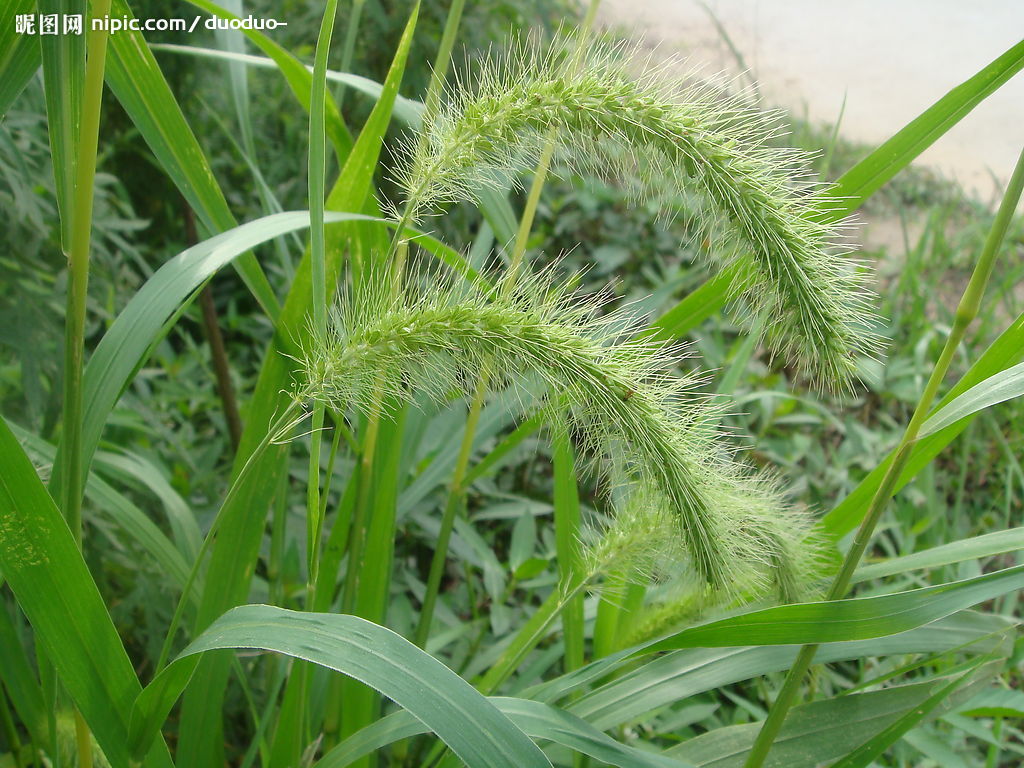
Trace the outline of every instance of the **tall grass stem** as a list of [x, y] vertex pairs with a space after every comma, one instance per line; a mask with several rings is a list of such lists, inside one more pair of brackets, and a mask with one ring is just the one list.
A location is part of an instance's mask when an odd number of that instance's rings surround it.
[[[82, 538], [81, 506], [84, 479], [82, 461], [82, 375], [84, 356], [84, 336], [87, 301], [95, 175], [108, 32], [102, 29], [91, 29], [88, 38], [84, 91], [79, 130], [70, 241], [68, 257], [69, 279], [68, 283], [64, 359], [63, 451], [62, 456], [64, 462], [61, 507], [70, 528], [80, 546]], [[111, 0], [98, 0], [93, 9], [93, 16], [103, 17], [109, 14]]]
[[[63, 483], [61, 487], [61, 510], [76, 541], [82, 547], [82, 498], [84, 483], [84, 470], [82, 453], [83, 409], [82, 378], [84, 363], [84, 340], [88, 290], [94, 191], [108, 30], [90, 28], [86, 49], [85, 80], [76, 151], [77, 158], [68, 259], [68, 278], [65, 330], [63, 406]], [[77, 707], [74, 713], [76, 747], [80, 768], [92, 768], [92, 735]], [[92, 16], [105, 17], [109, 15], [111, 0], [96, 0]]]

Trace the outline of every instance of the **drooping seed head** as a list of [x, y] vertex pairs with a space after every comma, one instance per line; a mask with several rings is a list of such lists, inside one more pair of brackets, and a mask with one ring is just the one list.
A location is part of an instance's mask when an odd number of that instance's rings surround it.
[[830, 202], [825, 189], [809, 180], [804, 153], [767, 144], [778, 133], [776, 114], [758, 111], [709, 87], [670, 83], [664, 71], [636, 77], [631, 72], [620, 49], [593, 44], [576, 63], [557, 46], [545, 52], [529, 45], [484, 66], [471, 84], [456, 87], [435, 113], [427, 116], [400, 175], [413, 219], [445, 203], [473, 198], [483, 188], [514, 183], [521, 173], [532, 168], [546, 142], [554, 139], [567, 162], [583, 169], [638, 178], [632, 190], [640, 198], [661, 199], [667, 191], [697, 193], [704, 201], [702, 218], [713, 244], [707, 255], [716, 266], [739, 268], [733, 292], [766, 319], [765, 335], [773, 351], [827, 388], [847, 388], [860, 356], [872, 354], [877, 347], [862, 277], [856, 265], [835, 245], [837, 228], [819, 214]]
[[[569, 415], [586, 452], [601, 454], [670, 513], [692, 569], [701, 580], [726, 593], [766, 588], [779, 568], [789, 568], [789, 553], [780, 546], [790, 515], [771, 485], [758, 480], [723, 449], [718, 435], [716, 411], [694, 391], [694, 382], [671, 374], [679, 349], [641, 336], [622, 339], [622, 329], [631, 323], [616, 313], [600, 315], [598, 299], [577, 297], [567, 286], [552, 284], [548, 275], [518, 275], [498, 283], [490, 297], [446, 283], [421, 292], [414, 289], [350, 304], [335, 316], [331, 333], [304, 357], [306, 396], [324, 401], [343, 412], [353, 405], [368, 410], [385, 400], [408, 401], [411, 391], [434, 393], [439, 399], [486, 370], [491, 387], [512, 387], [530, 397], [532, 383], [543, 385], [549, 406]], [[784, 522], [773, 529], [771, 517], [775, 510]]]

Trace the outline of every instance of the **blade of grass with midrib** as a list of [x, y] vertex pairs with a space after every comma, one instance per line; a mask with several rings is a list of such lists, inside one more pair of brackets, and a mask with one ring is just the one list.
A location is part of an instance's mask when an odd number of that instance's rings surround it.
[[550, 764], [538, 747], [488, 700], [440, 662], [390, 630], [354, 616], [300, 612], [264, 605], [245, 605], [229, 611], [206, 630], [138, 697], [133, 708], [130, 748], [136, 754], [145, 749], [196, 668], [194, 656], [212, 650], [238, 648], [261, 649], [279, 652], [333, 669], [371, 685], [409, 711], [448, 744], [468, 765], [483, 768], [550, 768]]

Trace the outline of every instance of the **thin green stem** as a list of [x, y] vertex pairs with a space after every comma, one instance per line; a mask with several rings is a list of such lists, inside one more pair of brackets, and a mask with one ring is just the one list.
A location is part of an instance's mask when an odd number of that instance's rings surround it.
[[[327, 0], [318, 36], [311, 84], [308, 161], [308, 196], [310, 215], [310, 241], [312, 334], [315, 339], [323, 340], [327, 333], [326, 242], [324, 218], [326, 188], [326, 129], [325, 118], [327, 91], [326, 74], [338, 0]], [[306, 603], [307, 611], [314, 608], [320, 561], [323, 514], [320, 491], [322, 437], [325, 407], [321, 401], [313, 404], [306, 500], [307, 564]], [[297, 690], [295, 721], [298, 725], [299, 738], [290, 741], [293, 750], [301, 750], [308, 736], [306, 700], [311, 674], [309, 665], [300, 663], [295, 670]], [[288, 759], [298, 759], [301, 755], [292, 753]]]
[[577, 576], [574, 582], [564, 583], [552, 593], [523, 626], [511, 643], [475, 687], [486, 695], [490, 695], [515, 671], [526, 656], [541, 640], [552, 624], [571, 601], [582, 594], [590, 580], [589, 577]]
[[[979, 312], [984, 292], [1006, 232], [1024, 188], [1024, 151], [1022, 151], [972, 275], [957, 308], [952, 328], [890, 463], [871, 501], [853, 542], [826, 596], [826, 600], [841, 600], [847, 593], [854, 573], [871, 539], [873, 532], [897, 486], [920, 430], [926, 419], [955, 354], [970, 325]], [[817, 652], [817, 645], [805, 645], [801, 649], [794, 664], [790, 669], [748, 756], [744, 768], [761, 768], [784, 723], [787, 714], [796, 699], [803, 680]]]
[[[77, 162], [68, 259], [69, 277], [67, 296], [66, 329], [64, 355], [63, 462], [63, 477], [61, 507], [70, 529], [81, 547], [82, 535], [81, 511], [84, 468], [82, 462], [82, 373], [84, 357], [84, 335], [88, 285], [94, 191], [105, 62], [108, 33], [102, 29], [91, 29], [88, 37], [84, 90], [77, 149]], [[110, 0], [98, 0], [93, 9], [93, 16], [109, 15]]]
[[[230, 367], [211, 287], [212, 282], [207, 282], [200, 292], [199, 300], [205, 334], [210, 348], [211, 359], [214, 369], [216, 389], [221, 402], [233, 454], [238, 452], [242, 433], [242, 424], [230, 375]], [[182, 205], [187, 245], [194, 246], [199, 242], [195, 224], [195, 216], [187, 202]]]
[[[349, 559], [342, 604], [343, 610], [351, 611], [355, 605], [365, 532], [365, 515], [372, 479], [373, 460], [379, 428], [381, 399], [379, 395], [374, 397], [367, 421], [367, 428], [361, 459], [356, 501], [349, 543]], [[464, 5], [464, 0], [455, 0], [450, 8], [428, 91], [427, 104], [436, 103], [443, 85]], [[385, 257], [385, 264], [390, 276], [392, 294], [397, 295], [400, 290], [408, 254], [408, 241], [404, 233], [410, 223], [416, 192], [406, 202]], [[436, 599], [437, 586], [432, 590], [428, 587], [428, 600], [433, 591], [429, 609], [421, 613], [417, 636], [423, 631], [428, 632]], [[435, 577], [435, 562], [431, 567], [431, 579], [439, 585], [444, 563], [443, 556], [440, 561], [440, 568]], [[449, 536], [454, 519], [454, 506], [450, 514], [446, 508], [445, 519], [451, 518], [448, 526]]]
[[[358, 31], [365, 0], [353, 0], [346, 29], [346, 33], [341, 54], [340, 71], [347, 73], [350, 72], [354, 55], [355, 42]], [[339, 82], [336, 97], [336, 101], [340, 113], [344, 102], [345, 84]]]
[[449, 543], [456, 515], [463, 501], [466, 489], [465, 480], [472, 452], [476, 428], [478, 424], [487, 387], [488, 377], [482, 374], [477, 383], [476, 390], [467, 417], [466, 425], [463, 435], [440, 528], [432, 556], [425, 595], [414, 640], [418, 646], [425, 647], [428, 638], [446, 561]]
[[[560, 583], [571, 584], [578, 578], [581, 570], [580, 553], [580, 508], [573, 447], [568, 434], [568, 428], [563, 419], [553, 427], [552, 446], [554, 473], [554, 515], [556, 550]], [[563, 635], [565, 648], [564, 671], [571, 672], [584, 664], [584, 621], [582, 596], [578, 595], [566, 604], [562, 617]]]
[[269, 446], [285, 439], [288, 433], [302, 417], [295, 418], [300, 406], [298, 402], [292, 401], [279, 418], [272, 423], [261, 441], [249, 456], [234, 481], [218, 511], [194, 561], [182, 590], [154, 671], [154, 676], [163, 669], [169, 656], [170, 649], [184, 613], [184, 608], [191, 593], [200, 569], [201, 564], [214, 541], [222, 520], [224, 511], [231, 505], [240, 488], [244, 486], [249, 475]]
[[[311, 272], [313, 335], [321, 339], [326, 336], [327, 322], [326, 251], [324, 219], [326, 165], [326, 128], [325, 124], [326, 76], [329, 52], [337, 9], [337, 0], [327, 0], [315, 52], [310, 108], [308, 174], [308, 191], [311, 227]], [[315, 594], [319, 564], [321, 531], [323, 518], [320, 497], [320, 465], [324, 406], [317, 402], [314, 406], [307, 485], [307, 582], [308, 604], [312, 607]]]
[[433, 114], [437, 108], [450, 64], [451, 54], [458, 32], [465, 3], [465, 0], [453, 0], [449, 9], [434, 65], [432, 75], [424, 102], [426, 115]]
[[[438, 541], [433, 552], [427, 590], [416, 637], [417, 644], [425, 647], [441, 577], [447, 556], [450, 534], [456, 512], [461, 508], [466, 488], [465, 480], [471, 448], [474, 442], [480, 413], [487, 395], [488, 374], [485, 370], [480, 376], [470, 405], [459, 458], [454, 471]], [[557, 133], [553, 128], [549, 135], [535, 171], [522, 213], [510, 258], [508, 270], [511, 275], [516, 275], [521, 269], [540, 198], [556, 145]], [[578, 57], [589, 34], [600, 0], [591, 0], [577, 50]], [[510, 280], [505, 283], [505, 291], [513, 289], [514, 281]], [[461, 14], [461, 3], [457, 1], [452, 5], [452, 12], [457, 8]], [[460, 463], [464, 454], [467, 462], [465, 466]]]
[[340, 415], [332, 411], [330, 415], [332, 424], [333, 434], [327, 464], [322, 493], [322, 500], [320, 512], [321, 520], [326, 517], [328, 499], [331, 488], [337, 456], [339, 451], [340, 441], [344, 431], [344, 426]]
[[366, 511], [368, 507], [373, 479], [373, 465], [379, 431], [382, 396], [378, 391], [374, 396], [370, 417], [368, 418], [360, 460], [356, 502], [351, 524], [349, 542], [348, 563], [342, 601], [342, 612], [351, 613], [355, 610], [357, 600], [359, 573], [361, 568], [362, 552], [365, 541]]
[[[69, 279], [67, 293], [64, 359], [63, 418], [63, 483], [61, 487], [61, 509], [78, 546], [82, 546], [82, 499], [85, 469], [82, 454], [83, 407], [82, 378], [84, 363], [84, 340], [87, 303], [94, 190], [108, 31], [91, 27], [87, 41], [84, 89], [76, 151], [77, 159], [68, 260]], [[75, 708], [74, 716], [79, 765], [88, 768], [92, 766], [91, 733], [80, 712]], [[100, 17], [109, 15], [111, 0], [96, 0], [92, 16]]]

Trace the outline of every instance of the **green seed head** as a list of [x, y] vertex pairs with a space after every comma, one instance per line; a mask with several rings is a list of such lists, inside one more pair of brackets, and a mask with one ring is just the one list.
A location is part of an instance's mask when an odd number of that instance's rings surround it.
[[[773, 485], [758, 478], [721, 448], [715, 410], [695, 392], [695, 381], [670, 374], [680, 349], [648, 338], [622, 337], [632, 323], [620, 313], [600, 314], [600, 298], [577, 298], [567, 286], [553, 284], [548, 275], [522, 275], [501, 280], [489, 297], [448, 283], [425, 291], [405, 290], [400, 295], [344, 304], [346, 309], [335, 313], [329, 337], [321, 340], [305, 358], [306, 396], [324, 401], [343, 412], [353, 404], [366, 410], [382, 400], [407, 401], [411, 390], [431, 393], [441, 400], [486, 370], [493, 388], [512, 388], [528, 399], [539, 384], [546, 393], [546, 406], [569, 415], [584, 452], [604, 456], [617, 475], [641, 489], [647, 510], [623, 536], [673, 520], [678, 546], [685, 548], [689, 566], [702, 581], [728, 593], [765, 590], [790, 567], [793, 514], [786, 509]], [[620, 535], [617, 545], [608, 541], [594, 562], [640, 559], [626, 554], [631, 548]], [[664, 536], [642, 536], [649, 542]]]
[[765, 319], [765, 336], [772, 350], [826, 388], [848, 388], [859, 357], [872, 354], [877, 347], [860, 270], [836, 245], [836, 226], [824, 223], [819, 211], [830, 202], [825, 189], [808, 179], [804, 153], [767, 144], [777, 132], [777, 114], [757, 111], [706, 86], [679, 87], [660, 72], [634, 77], [620, 49], [593, 45], [577, 64], [570, 63], [559, 46], [545, 53], [529, 45], [484, 66], [474, 82], [451, 90], [445, 103], [426, 119], [400, 177], [414, 219], [445, 203], [473, 198], [481, 188], [515, 182], [519, 174], [533, 167], [545, 143], [555, 138], [563, 159], [577, 169], [638, 179], [630, 190], [640, 199], [663, 200], [667, 192], [700, 197], [703, 224], [713, 245], [707, 256], [717, 267], [742, 266], [732, 293]]

